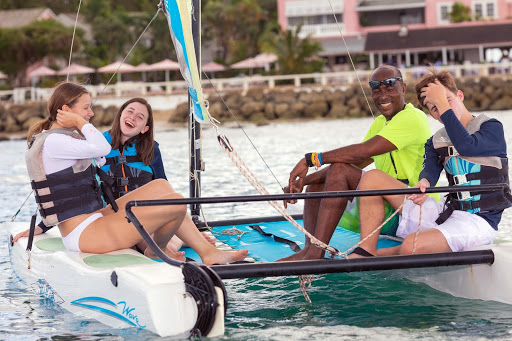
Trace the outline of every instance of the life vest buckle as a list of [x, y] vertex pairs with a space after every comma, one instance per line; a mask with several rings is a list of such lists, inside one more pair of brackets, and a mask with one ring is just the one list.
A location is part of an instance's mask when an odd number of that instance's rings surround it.
[[457, 150], [456, 150], [454, 146], [448, 146], [447, 149], [447, 153], [449, 157], [453, 156], [457, 156], [460, 155]]
[[468, 181], [466, 175], [467, 174], [461, 174], [459, 175], [453, 175], [454, 184], [456, 185], [460, 185], [468, 183]]
[[129, 179], [125, 177], [120, 177], [116, 178], [117, 187], [118, 186], [125, 186], [129, 185]]
[[116, 162], [117, 160], [116, 164], [126, 164], [127, 159], [126, 156], [127, 155], [120, 155], [116, 157]]
[[467, 200], [472, 198], [473, 197], [469, 194], [471, 193], [467, 191], [465, 192], [459, 192], [455, 193], [457, 194], [457, 199], [460, 200]]

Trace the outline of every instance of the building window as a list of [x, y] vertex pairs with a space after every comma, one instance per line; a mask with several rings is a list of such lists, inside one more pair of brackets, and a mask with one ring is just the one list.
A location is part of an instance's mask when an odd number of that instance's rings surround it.
[[453, 4], [454, 3], [448, 2], [441, 2], [443, 3], [438, 3], [438, 12], [437, 10], [438, 18], [438, 23], [441, 24], [449, 24], [451, 20], [450, 19], [450, 14]]
[[492, 3], [487, 3], [487, 17], [493, 18], [495, 17], [494, 10], [494, 4]]
[[475, 11], [474, 9], [475, 18], [477, 18], [478, 19], [483, 17], [483, 12], [482, 5], [480, 4], [475, 4]]
[[478, 20], [479, 19], [485, 19], [487, 18], [496, 19], [496, 13], [497, 5], [496, 0], [488, 0], [486, 1], [473, 1], [472, 3], [472, 7], [474, 18]]

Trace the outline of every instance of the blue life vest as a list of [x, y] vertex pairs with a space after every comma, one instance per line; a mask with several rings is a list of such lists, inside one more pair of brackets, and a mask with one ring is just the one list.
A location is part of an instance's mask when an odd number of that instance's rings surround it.
[[[113, 183], [111, 189], [115, 198], [119, 198], [131, 191], [153, 180], [153, 169], [148, 165], [146, 165], [138, 158], [135, 143], [130, 143], [132, 144], [125, 145], [123, 149], [112, 149], [110, 153], [106, 156], [106, 163], [102, 168], [109, 176], [113, 178]], [[112, 137], [110, 133], [107, 130], [104, 135], [108, 142], [111, 143]]]
[[40, 213], [43, 221], [46, 226], [53, 226], [70, 218], [83, 214], [91, 213], [104, 207], [102, 196], [102, 190], [97, 177], [97, 167], [94, 166], [91, 159], [78, 160], [78, 162], [72, 166], [57, 172], [46, 175], [42, 163], [41, 154], [44, 143], [47, 137], [51, 134], [57, 133], [69, 135], [77, 139], [83, 139], [83, 137], [77, 133], [67, 129], [53, 129], [36, 135], [26, 154], [26, 158], [27, 168], [38, 207]]
[[[442, 213], [436, 222], [439, 224], [443, 223], [451, 214], [455, 210], [462, 210], [471, 213], [484, 213], [494, 211], [499, 211], [512, 206], [506, 194], [500, 191], [496, 192], [475, 192], [463, 191], [463, 186], [486, 184], [509, 184], [508, 167], [508, 159], [495, 156], [468, 157], [460, 155], [453, 145], [444, 127], [434, 134], [432, 141], [436, 152], [439, 157], [439, 163], [443, 165], [450, 186], [461, 186], [461, 192], [453, 193], [448, 194], [446, 202], [447, 209]], [[484, 115], [479, 115], [468, 123], [466, 128], [469, 134], [473, 134], [479, 130], [482, 123], [490, 119]]]

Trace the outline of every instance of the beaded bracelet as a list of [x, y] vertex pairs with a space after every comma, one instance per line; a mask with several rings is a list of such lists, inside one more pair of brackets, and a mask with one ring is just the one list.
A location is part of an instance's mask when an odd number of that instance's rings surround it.
[[319, 159], [319, 153], [314, 153], [314, 163], [316, 168], [320, 168], [321, 166]]
[[321, 167], [324, 163], [322, 161], [321, 157], [321, 153], [318, 153], [318, 160], [320, 164]]

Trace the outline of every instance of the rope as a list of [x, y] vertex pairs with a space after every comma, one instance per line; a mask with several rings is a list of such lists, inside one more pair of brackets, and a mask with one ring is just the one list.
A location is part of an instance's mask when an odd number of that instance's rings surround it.
[[97, 97], [101, 95], [103, 93], [114, 77], [118, 72], [122, 65], [126, 60], [129, 56], [144, 34], [158, 15], [161, 10], [162, 12], [162, 4], [161, 2], [158, 6], [157, 12], [155, 14], [148, 24], [144, 29], [130, 49], [127, 54], [121, 62], [118, 67], [114, 73], [110, 78], [98, 95]]
[[[244, 162], [225, 136], [220, 134], [217, 126], [213, 125], [214, 130], [217, 134], [219, 144], [224, 148], [225, 152], [249, 183], [255, 188], [257, 192], [263, 195], [268, 195], [270, 194]], [[276, 201], [268, 201], [269, 204], [280, 214], [294, 226], [306, 235], [310, 239], [312, 244], [322, 249], [328, 253], [331, 258], [340, 255], [339, 251], [317, 239], [296, 222], [286, 210]]]
[[375, 116], [372, 109], [366, 94], [362, 85], [362, 83], [354, 63], [348, 47], [347, 45], [339, 23], [335, 13], [332, 5], [331, 0], [328, 0], [331, 8], [331, 11], [335, 20], [339, 32], [346, 50], [353, 69], [357, 79], [360, 87], [365, 99], [371, 114], [374, 119], [376, 117]]
[[14, 222], [17, 216], [26, 203], [30, 196], [33, 192], [33, 190], [32, 190], [25, 199], [24, 201], [17, 211], [11, 218], [10, 222]]
[[72, 61], [72, 56], [74, 41], [76, 30], [78, 20], [81, 6], [82, 0], [80, 0], [79, 5], [78, 7], [75, 21], [74, 26], [72, 38], [70, 50], [68, 65], [68, 70], [67, 74], [66, 81], [69, 81], [70, 71], [71, 59]]
[[421, 225], [422, 213], [422, 205], [420, 206], [419, 219], [418, 226], [417, 231], [416, 231], [413, 245], [412, 254], [416, 253], [415, 252], [416, 247]]
[[313, 280], [315, 279], [315, 275], [302, 275], [298, 276], [300, 288], [302, 293], [304, 297], [308, 303], [312, 303], [312, 302], [307, 292], [307, 290], [311, 288]]

